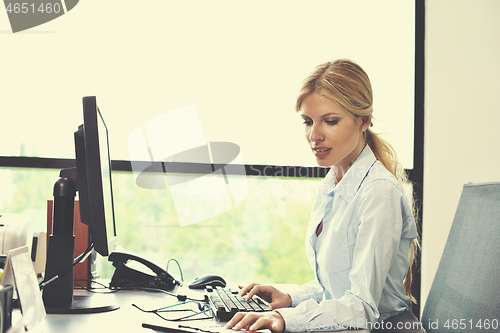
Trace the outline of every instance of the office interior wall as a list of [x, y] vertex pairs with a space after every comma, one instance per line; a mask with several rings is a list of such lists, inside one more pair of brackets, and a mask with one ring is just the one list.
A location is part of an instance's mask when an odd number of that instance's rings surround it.
[[[480, 0], [476, 1], [462, 0], [426, 1], [425, 112], [425, 136], [423, 220], [422, 285], [422, 304], [424, 304], [428, 294], [445, 245], [464, 182], [481, 182], [500, 181], [499, 169], [500, 159], [498, 128], [500, 121], [500, 106], [498, 100], [500, 89], [500, 22], [500, 2], [495, 0]], [[464, 275], [468, 271], [464, 266]]]

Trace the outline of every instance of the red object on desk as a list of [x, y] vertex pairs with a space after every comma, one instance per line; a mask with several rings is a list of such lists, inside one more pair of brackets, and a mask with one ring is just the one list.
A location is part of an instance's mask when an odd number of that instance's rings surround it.
[[[81, 222], [80, 213], [79, 201], [75, 201], [74, 218], [75, 251], [76, 255], [79, 255], [85, 251], [89, 244], [89, 235], [88, 226]], [[85, 260], [85, 261], [78, 264], [74, 267], [74, 278], [75, 282], [73, 286], [78, 287], [82, 286], [88, 289], [89, 285], [88, 280], [91, 280], [90, 257]], [[52, 234], [53, 204], [53, 200], [47, 200], [47, 245], [48, 243], [48, 237]], [[76, 281], [77, 280], [86, 280], [84, 281]]]

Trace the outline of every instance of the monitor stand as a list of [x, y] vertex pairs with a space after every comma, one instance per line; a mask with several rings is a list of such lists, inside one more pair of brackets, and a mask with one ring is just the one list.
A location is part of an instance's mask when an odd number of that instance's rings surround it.
[[74, 202], [74, 198], [76, 194], [76, 187], [75, 183], [72, 179], [65, 177], [60, 177], [56, 182], [54, 186], [54, 199], [52, 233], [48, 238], [46, 264], [45, 275], [48, 280], [43, 285], [42, 299], [44, 303], [46, 313], [58, 314], [65, 313], [88, 313], [105, 312], [115, 310], [119, 308], [114, 299], [114, 295], [110, 295], [91, 293], [80, 295], [74, 295], [74, 273], [73, 268], [75, 264], [74, 260], [75, 238], [73, 234]]
[[[61, 274], [61, 276], [53, 281], [49, 281], [43, 288], [42, 298], [44, 302], [46, 313], [55, 314], [80, 313], [94, 313], [111, 311], [120, 308], [115, 300], [114, 295], [102, 293], [85, 291], [74, 293], [74, 276], [72, 267], [67, 274]], [[47, 251], [46, 272], [47, 276], [54, 276], [59, 275], [62, 269], [69, 267], [73, 264], [74, 240], [74, 236], [50, 235], [48, 245]]]
[[74, 301], [70, 304], [66, 306], [59, 306], [53, 307], [47, 306], [45, 307], [46, 313], [51, 314], [81, 314], [96, 313], [107, 312], [119, 309], [119, 306], [114, 299], [113, 295], [102, 294], [96, 293], [88, 293], [84, 294], [74, 294]]
[[[43, 288], [42, 298], [44, 302], [46, 313], [52, 314], [85, 313], [95, 313], [111, 311], [119, 308], [113, 295], [109, 293], [102, 293], [85, 291], [74, 293], [74, 280], [73, 268], [71, 268], [67, 274], [63, 274], [58, 278], [51, 282], [49, 281]], [[73, 262], [74, 236], [64, 236], [50, 235], [47, 252], [46, 273], [50, 276], [55, 276], [65, 267], [70, 267]]]

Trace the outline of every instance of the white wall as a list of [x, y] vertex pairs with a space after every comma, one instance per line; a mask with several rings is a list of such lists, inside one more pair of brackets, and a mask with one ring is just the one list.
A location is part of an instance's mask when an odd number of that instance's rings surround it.
[[423, 234], [422, 273], [422, 304], [424, 304], [430, 288], [455, 214], [463, 183], [468, 182], [479, 182], [500, 181], [500, 141], [498, 136], [500, 123], [500, 25], [500, 0], [433, 0], [426, 2], [426, 46], [425, 111], [425, 144]]

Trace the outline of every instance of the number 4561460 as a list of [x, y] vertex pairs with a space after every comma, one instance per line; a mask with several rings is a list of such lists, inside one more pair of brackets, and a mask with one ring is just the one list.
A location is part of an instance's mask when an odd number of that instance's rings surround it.
[[17, 14], [20, 13], [24, 14], [31, 13], [46, 13], [48, 14], [53, 13], [59, 13], [61, 10], [61, 5], [58, 3], [42, 3], [36, 7], [34, 3], [9, 3], [5, 10], [9, 13], [13, 13]]

